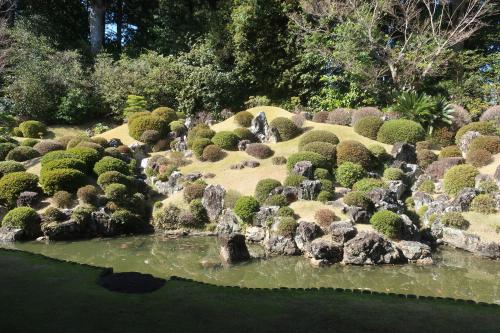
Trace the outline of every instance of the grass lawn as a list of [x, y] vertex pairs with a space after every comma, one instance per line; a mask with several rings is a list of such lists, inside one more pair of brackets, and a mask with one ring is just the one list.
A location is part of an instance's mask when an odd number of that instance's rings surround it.
[[249, 331], [268, 332], [439, 332], [497, 332], [500, 324], [500, 308], [495, 306], [485, 306], [441, 300], [406, 299], [395, 296], [370, 295], [329, 290], [255, 290], [220, 287], [185, 281], [169, 280], [164, 287], [150, 294], [122, 294], [109, 291], [95, 284], [102, 269], [59, 261], [37, 255], [16, 251], [0, 250], [0, 268], [2, 328], [3, 332], [134, 332], [245, 332]]

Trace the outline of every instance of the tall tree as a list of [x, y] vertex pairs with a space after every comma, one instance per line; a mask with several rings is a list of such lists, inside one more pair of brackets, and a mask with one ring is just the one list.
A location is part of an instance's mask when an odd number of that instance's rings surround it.
[[106, 10], [109, 4], [109, 0], [90, 0], [89, 13], [90, 49], [93, 55], [97, 54], [100, 51], [104, 44], [105, 30], [105, 18]]

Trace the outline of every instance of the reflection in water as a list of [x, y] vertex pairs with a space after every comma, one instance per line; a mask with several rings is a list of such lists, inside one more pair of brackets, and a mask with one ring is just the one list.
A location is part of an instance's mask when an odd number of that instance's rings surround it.
[[[254, 287], [325, 287], [364, 288], [377, 291], [460, 298], [500, 303], [500, 262], [479, 258], [461, 251], [444, 249], [434, 254], [435, 264], [431, 266], [402, 265], [398, 266], [346, 266], [336, 265], [325, 268], [313, 268], [307, 259], [300, 257], [277, 257], [270, 259], [256, 259], [249, 262], [229, 267], [221, 266], [218, 256], [218, 248], [215, 238], [208, 237], [198, 238], [166, 239], [151, 235], [108, 239], [97, 239], [73, 242], [57, 242], [47, 243], [33, 242], [9, 244], [5, 246], [37, 253], [56, 258], [99, 266], [113, 267], [115, 271], [137, 271], [152, 274], [161, 278], [175, 275], [215, 284]], [[252, 246], [249, 251], [255, 256], [262, 256], [262, 247]]]

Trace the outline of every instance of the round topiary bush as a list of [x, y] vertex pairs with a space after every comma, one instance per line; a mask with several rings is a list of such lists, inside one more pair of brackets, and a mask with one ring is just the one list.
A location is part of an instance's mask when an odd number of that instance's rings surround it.
[[354, 125], [354, 131], [359, 134], [374, 140], [377, 138], [377, 134], [379, 130], [383, 123], [380, 117], [373, 116], [369, 116], [358, 120]]
[[17, 137], [23, 137], [23, 134], [19, 127], [14, 127], [11, 131], [11, 135]]
[[360, 180], [353, 184], [352, 189], [355, 191], [366, 192], [379, 188], [387, 188], [386, 184], [383, 180], [374, 178], [364, 178]]
[[185, 135], [187, 133], [187, 129], [183, 121], [175, 120], [177, 121], [173, 121], [169, 124], [171, 132], [175, 133], [175, 136], [178, 137]]
[[305, 114], [303, 113], [294, 113], [291, 119], [293, 123], [298, 127], [296, 128], [302, 128], [306, 120]]
[[10, 173], [17, 172], [21, 172], [26, 171], [25, 167], [20, 162], [14, 161], [1, 161], [0, 164], [0, 178], [5, 175]]
[[218, 161], [224, 158], [224, 153], [222, 149], [215, 145], [211, 144], [211, 145], [206, 146], [203, 151], [202, 156], [203, 160], [207, 161], [214, 162]]
[[249, 127], [254, 117], [253, 116], [250, 112], [246, 111], [240, 111], [242, 112], [238, 112], [234, 117], [234, 121], [239, 125], [243, 127]]
[[476, 149], [474, 150], [469, 150], [467, 154], [466, 159], [467, 163], [468, 163], [476, 167], [481, 167], [490, 164], [493, 160], [492, 154], [488, 151], [484, 149]]
[[328, 179], [320, 179], [321, 187], [321, 191], [325, 191], [330, 193], [334, 195], [335, 189], [334, 185], [332, 181]]
[[423, 149], [431, 150], [433, 149], [433, 145], [431, 141], [425, 140], [426, 141], [421, 141], [417, 142], [415, 146], [417, 151]]
[[494, 124], [495, 123], [489, 122], [480, 121], [478, 122], [473, 122], [466, 125], [460, 128], [457, 132], [455, 136], [455, 143], [459, 143], [461, 138], [466, 132], [470, 131], [474, 131], [478, 132], [483, 135], [495, 135], [496, 133], [496, 128]]
[[264, 205], [269, 206], [277, 206], [281, 207], [289, 205], [288, 204], [288, 202], [285, 196], [281, 194], [277, 194], [266, 197], [268, 198], [264, 201]]
[[295, 215], [295, 213], [293, 209], [287, 206], [283, 206], [279, 208], [277, 215], [280, 217], [294, 217]]
[[426, 149], [419, 149], [421, 150], [417, 150], [417, 160], [418, 164], [421, 168], [425, 170], [430, 164], [438, 159], [438, 157], [433, 151]]
[[129, 191], [127, 187], [125, 185], [117, 183], [112, 183], [114, 184], [109, 184], [104, 190], [105, 195], [107, 199], [113, 202], [119, 203], [123, 203], [127, 200], [129, 195]]
[[289, 119], [284, 117], [278, 117], [276, 118], [270, 122], [270, 126], [277, 129], [278, 132], [280, 137], [281, 141], [286, 141], [291, 139], [298, 135], [299, 131], [298, 127]]
[[281, 186], [281, 184], [278, 180], [272, 179], [261, 179], [257, 184], [255, 190], [255, 197], [259, 202], [263, 203], [268, 197], [271, 191], [277, 187]]
[[98, 199], [98, 194], [99, 194], [98, 190], [95, 186], [91, 185], [85, 185], [87, 186], [80, 187], [77, 191], [77, 197], [80, 202], [84, 204], [93, 205], [97, 203]]
[[336, 161], [336, 146], [332, 144], [327, 142], [323, 142], [315, 141], [316, 142], [311, 142], [299, 148], [300, 151], [307, 151], [317, 153], [327, 158], [329, 162], [333, 165], [335, 165]]
[[6, 142], [4, 143], [0, 143], [0, 161], [6, 160], [5, 159], [6, 157], [10, 151], [16, 147], [16, 144], [10, 142]]
[[37, 212], [33, 209], [29, 207], [19, 207], [11, 210], [5, 215], [2, 221], [2, 227], [19, 228], [23, 230], [25, 235], [29, 238], [33, 238], [37, 236], [39, 232], [40, 228], [40, 217]]
[[0, 180], [0, 202], [10, 207], [15, 206], [17, 199], [22, 192], [39, 192], [38, 185], [38, 177], [33, 174], [25, 172], [14, 172], [4, 175]]
[[446, 212], [441, 216], [440, 221], [440, 223], [445, 226], [448, 227], [456, 228], [464, 230], [468, 229], [470, 225], [469, 221], [466, 220], [461, 213], [457, 212]]
[[345, 162], [340, 165], [336, 171], [336, 178], [338, 182], [341, 186], [349, 188], [353, 186], [353, 184], [360, 180], [366, 176], [366, 172], [364, 168], [359, 164], [349, 162]]
[[314, 171], [314, 179], [318, 180], [325, 179], [330, 180], [334, 177], [333, 176], [329, 170], [321, 168], [316, 168]]
[[105, 156], [95, 164], [93, 170], [95, 174], [99, 176], [104, 173], [110, 171], [117, 171], [123, 174], [129, 174], [130, 172], [128, 164], [123, 161], [119, 159], [108, 156]]
[[212, 142], [220, 148], [222, 149], [229, 150], [236, 150], [238, 145], [239, 139], [237, 135], [232, 132], [226, 131], [222, 131], [215, 134], [212, 139]]
[[251, 143], [246, 146], [245, 152], [251, 156], [252, 156], [259, 159], [265, 159], [271, 157], [274, 153], [269, 146], [266, 145], [261, 143]]
[[48, 163], [53, 161], [56, 160], [67, 158], [74, 158], [76, 157], [72, 154], [66, 151], [60, 150], [56, 151], [53, 151], [48, 153], [44, 156], [41, 158], [40, 162], [42, 167], [43, 167]]
[[139, 141], [143, 133], [147, 130], [155, 130], [159, 132], [162, 137], [167, 134], [169, 130], [169, 121], [157, 116], [149, 115], [139, 117], [135, 118], [131, 121], [130, 120], [128, 124], [129, 130], [129, 135], [135, 139]]
[[63, 150], [65, 149], [65, 146], [64, 146], [59, 142], [55, 140], [41, 140], [34, 145], [33, 148], [34, 149], [42, 156], [52, 151]]
[[433, 131], [429, 138], [430, 141], [435, 145], [441, 147], [448, 146], [454, 143], [455, 131], [453, 130], [449, 124], [443, 123], [439, 123], [439, 124], [435, 126]]
[[107, 185], [114, 183], [119, 183], [125, 185], [129, 188], [133, 186], [133, 180], [132, 178], [117, 171], [107, 171], [98, 176], [97, 183], [100, 187], [104, 189]]
[[128, 233], [134, 233], [139, 231], [143, 229], [143, 224], [139, 216], [126, 209], [118, 209], [111, 214], [111, 220], [118, 225], [123, 232]]
[[490, 107], [481, 115], [480, 120], [481, 121], [490, 121], [495, 122], [496, 126], [500, 126], [500, 105], [495, 105]]
[[36, 150], [31, 147], [25, 146], [18, 146], [9, 151], [5, 159], [8, 160], [21, 162], [33, 159], [34, 158], [39, 157], [40, 155]]
[[372, 205], [371, 201], [367, 198], [363, 192], [359, 191], [352, 191], [348, 193], [343, 197], [343, 202], [348, 206], [353, 206], [360, 207], [364, 209], [369, 209]]
[[156, 142], [160, 140], [161, 136], [158, 130], [145, 130], [141, 135], [140, 139], [139, 141], [152, 145], [156, 143]]
[[256, 141], [256, 137], [255, 136], [249, 129], [245, 128], [238, 128], [233, 131], [233, 132], [239, 139], [240, 140], [248, 140], [252, 142]]
[[67, 150], [66, 152], [72, 157], [78, 159], [82, 161], [86, 164], [89, 171], [91, 171], [96, 162], [100, 160], [99, 159], [103, 156], [96, 150], [91, 148], [83, 147], [75, 147], [77, 148], [72, 148]]
[[398, 142], [402, 142], [415, 143], [421, 141], [425, 138], [425, 132], [422, 126], [418, 123], [410, 120], [404, 119], [397, 119], [395, 120], [390, 120], [384, 123], [380, 128], [377, 135], [377, 141], [379, 141], [388, 144], [394, 144]]
[[211, 130], [209, 126], [205, 124], [198, 124], [188, 131], [187, 142], [189, 148], [191, 148], [195, 140], [199, 138], [203, 138], [211, 140], [214, 135], [216, 134], [215, 131]]
[[42, 221], [45, 222], [61, 222], [67, 219], [67, 215], [57, 208], [55, 207], [48, 207], [42, 214]]
[[481, 181], [480, 181], [477, 187], [481, 192], [490, 194], [495, 192], [499, 191], [499, 186], [492, 180], [483, 180]]
[[172, 108], [166, 107], [159, 107], [152, 111], [151, 115], [157, 117], [161, 118], [163, 120], [168, 124], [179, 119], [176, 113]]
[[483, 214], [494, 214], [496, 211], [496, 202], [492, 195], [488, 194], [478, 194], [472, 201], [471, 205], [471, 209], [476, 212]]
[[462, 157], [462, 153], [458, 147], [459, 146], [453, 145], [449, 145], [451, 146], [447, 146], [441, 149], [439, 156], [439, 159], [443, 158], [452, 157]]
[[419, 191], [431, 194], [434, 193], [435, 189], [435, 185], [433, 181], [431, 180], [425, 180], [419, 185], [418, 189]]
[[401, 236], [403, 227], [403, 222], [400, 216], [392, 211], [386, 210], [382, 210], [377, 212], [371, 217], [370, 222], [374, 229], [381, 233], [390, 238], [398, 238]]
[[234, 209], [235, 214], [240, 217], [243, 222], [247, 224], [251, 224], [254, 214], [259, 211], [260, 205], [258, 201], [254, 197], [250, 196], [242, 196], [236, 201]]
[[195, 138], [191, 148], [195, 156], [199, 159], [203, 159], [203, 150], [208, 146], [212, 144], [211, 140], [207, 138]]
[[487, 135], [483, 135], [485, 136], [481, 136], [474, 139], [469, 146], [468, 150], [471, 151], [469, 150], [483, 149], [488, 151], [492, 154], [495, 154], [500, 153], [500, 138], [499, 136]]
[[333, 145], [338, 145], [339, 141], [338, 137], [333, 133], [328, 131], [322, 130], [313, 130], [306, 133], [300, 138], [299, 145], [299, 149], [303, 148], [306, 145], [312, 142], [325, 142], [329, 143]]
[[300, 161], [310, 161], [314, 168], [320, 168], [329, 169], [331, 168], [331, 164], [326, 157], [314, 152], [302, 151], [304, 152], [293, 153], [295, 154], [290, 155], [287, 161], [287, 166], [288, 170], [292, 170], [296, 163]]
[[194, 183], [190, 183], [192, 184], [187, 184], [184, 188], [183, 192], [183, 196], [184, 200], [188, 203], [195, 199], [200, 199], [203, 197], [204, 191], [206, 187], [206, 184]]
[[403, 180], [404, 178], [404, 173], [401, 169], [397, 168], [390, 167], [390, 168], [385, 169], [383, 175], [384, 179], [391, 181], [396, 180]]
[[374, 107], [364, 107], [357, 109], [353, 110], [352, 116], [351, 119], [351, 126], [353, 126], [360, 120], [366, 117], [376, 117], [381, 118], [383, 115], [381, 111], [378, 108]]
[[22, 122], [19, 126], [20, 131], [21, 130], [23, 137], [28, 138], [39, 138], [43, 137], [46, 133], [47, 132], [47, 128], [45, 124], [39, 121], [29, 120], [30, 121], [26, 121]]
[[327, 123], [332, 124], [346, 126], [350, 126], [352, 119], [352, 117], [353, 109], [343, 108], [338, 108], [331, 111], [328, 116]]
[[286, 186], [297, 187], [305, 180], [307, 180], [307, 178], [301, 175], [293, 173], [290, 173], [286, 178], [284, 181], [283, 185]]
[[320, 123], [325, 123], [327, 120], [329, 116], [329, 112], [325, 111], [320, 111], [315, 113], [312, 119], [313, 122]]
[[334, 199], [334, 195], [332, 192], [321, 190], [316, 199], [318, 201], [325, 203]]
[[137, 112], [129, 113], [127, 116], [127, 122], [130, 123], [136, 119], [143, 116], [151, 116], [151, 112], [147, 111], [139, 111], [141, 112]]
[[333, 210], [325, 208], [324, 208], [317, 210], [314, 215], [315, 220], [317, 224], [325, 230], [327, 230], [331, 224], [332, 223], [337, 219], [335, 212]]
[[382, 145], [378, 144], [373, 144], [367, 147], [368, 149], [374, 157], [383, 162], [388, 160], [390, 157], [386, 150]]
[[369, 150], [365, 146], [359, 142], [354, 140], [347, 140], [340, 142], [337, 146], [337, 164], [341, 164], [346, 162], [350, 162], [354, 163], [359, 164], [365, 168], [369, 168], [373, 163], [373, 156]]
[[52, 201], [57, 208], [70, 208], [73, 204], [74, 203], [72, 194], [66, 191], [58, 191], [53, 194]]
[[293, 237], [294, 234], [298, 226], [298, 224], [296, 220], [292, 217], [281, 217], [277, 225], [276, 230], [277, 234], [284, 237]]
[[43, 165], [41, 172], [42, 173], [53, 170], [58, 169], [73, 169], [78, 170], [84, 173], [86, 172], [86, 167], [85, 163], [80, 160], [73, 158], [61, 158], [63, 159], [53, 160]]
[[454, 166], [447, 170], [444, 176], [444, 189], [447, 194], [451, 195], [455, 195], [464, 188], [469, 187], [474, 188], [475, 184], [475, 178], [479, 173], [477, 169], [473, 166], [468, 164], [463, 164]]
[[57, 169], [48, 171], [41, 174], [40, 181], [43, 190], [46, 194], [51, 195], [58, 191], [66, 191], [72, 193], [76, 193], [77, 189], [83, 186], [86, 182], [86, 178], [85, 174], [80, 171], [73, 169]]

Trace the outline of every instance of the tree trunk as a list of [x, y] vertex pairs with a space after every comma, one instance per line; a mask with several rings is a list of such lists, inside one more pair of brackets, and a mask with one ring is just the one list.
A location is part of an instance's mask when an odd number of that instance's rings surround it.
[[99, 52], [102, 47], [104, 42], [105, 22], [106, 0], [93, 0], [91, 3], [89, 16], [90, 34], [91, 54], [95, 55]]
[[117, 45], [118, 51], [121, 51], [122, 41], [123, 21], [123, 0], [117, 0], [117, 4], [116, 25], [116, 35]]

